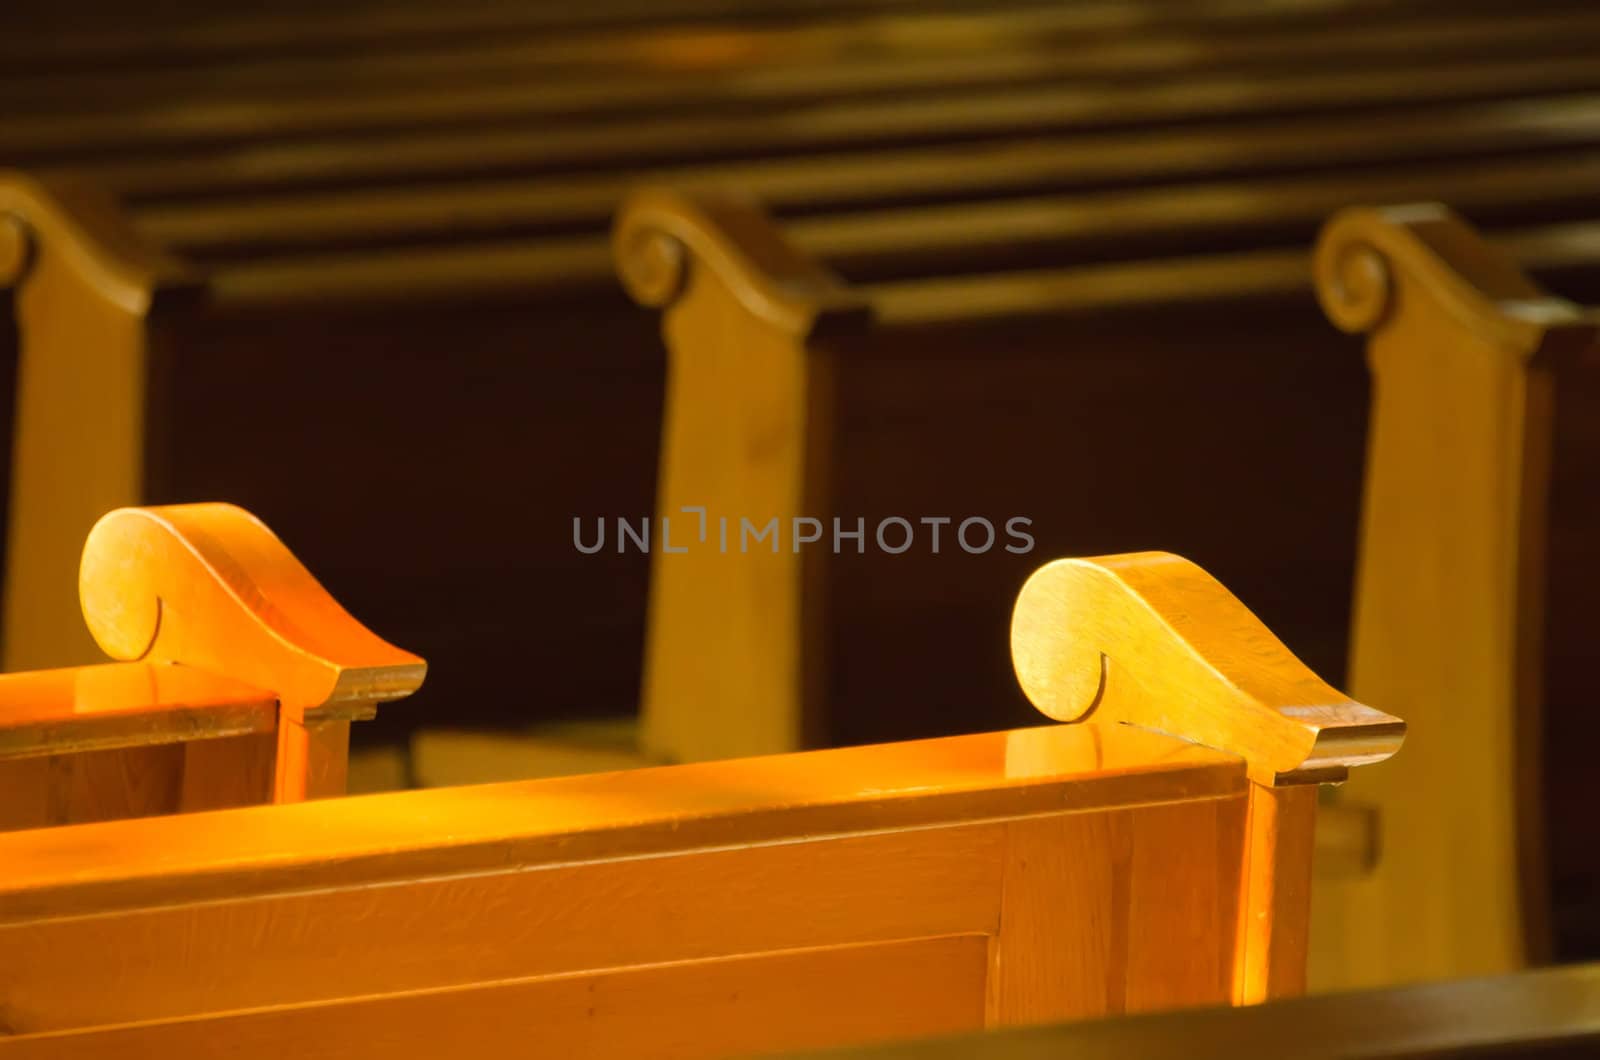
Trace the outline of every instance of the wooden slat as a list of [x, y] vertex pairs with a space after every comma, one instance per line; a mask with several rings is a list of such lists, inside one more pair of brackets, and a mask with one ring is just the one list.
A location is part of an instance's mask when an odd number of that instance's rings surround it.
[[[835, 61], [805, 66], [768, 65], [747, 54], [747, 64], [691, 80], [665, 72], [643, 77], [629, 66], [590, 74], [502, 84], [476, 66], [464, 71], [471, 80], [444, 88], [419, 82], [419, 71], [408, 67], [404, 79], [378, 93], [360, 93], [343, 84], [328, 85], [323, 96], [266, 95], [256, 99], [232, 97], [207, 84], [205, 98], [141, 106], [124, 102], [111, 114], [98, 107], [78, 115], [51, 109], [15, 119], [0, 131], [0, 151], [12, 164], [128, 152], [272, 140], [349, 131], [405, 130], [408, 134], [446, 126], [458, 129], [513, 120], [595, 118], [648, 112], [663, 115], [744, 111], [832, 101], [853, 96], [1050, 83], [1237, 72], [1240, 65], [1279, 77], [1311, 65], [1382, 73], [1382, 63], [1399, 63], [1415, 77], [1426, 78], [1430, 66], [1467, 56], [1502, 61], [1522, 52], [1548, 59], [1592, 49], [1600, 36], [1600, 18], [1536, 12], [1457, 27], [1409, 26], [1196, 43], [1153, 39], [1094, 48], [1053, 45], [1028, 33], [1025, 47], [1012, 51], [977, 24], [968, 39], [984, 43], [984, 51], [933, 56], [909, 47], [904, 58], [865, 57], [845, 46]], [[808, 46], [803, 39], [770, 44], [780, 59]], [[536, 71], [535, 54], [518, 56], [522, 79]]]
[[[369, 12], [353, 13], [344, 18], [292, 19], [253, 24], [141, 27], [134, 31], [52, 37], [41, 43], [0, 49], [9, 69], [26, 69], [28, 64], [82, 59], [101, 64], [114, 57], [165, 59], [181, 55], [210, 56], [212, 62], [234, 61], [253, 52], [338, 45], [345, 54], [364, 44], [392, 50], [405, 46], [407, 36], [428, 46], [451, 36], [481, 36], [564, 23], [569, 31], [575, 22], [617, 20], [620, 11], [608, 6], [552, 14], [553, 8], [517, 6], [454, 10], [395, 11], [385, 18]], [[1314, 0], [1287, 7], [1262, 7], [1223, 0], [1208, 0], [1202, 3], [1144, 6], [1113, 2], [1072, 5], [1064, 15], [1079, 32], [1124, 34], [1136, 29], [1165, 24], [1199, 28], [1209, 24], [1256, 25], [1315, 23], [1332, 12], [1354, 15], [1393, 11], [1393, 6], [1380, 0]], [[724, 0], [701, 0], [686, 4], [682, 0], [668, 8], [666, 21], [737, 11], [742, 18], [751, 15], [749, 6], [728, 6]], [[852, 9], [833, 0], [787, 0], [785, 16], [792, 17], [809, 8], [811, 13]], [[621, 19], [660, 23], [661, 7], [640, 4]], [[888, 14], [905, 0], [876, 0]], [[1458, 2], [1447, 9], [1457, 13], [1479, 5]], [[948, 6], [959, 12], [966, 6], [957, 2]]]
[[1367, 107], [1553, 94], [1600, 88], [1600, 76], [1586, 58], [1537, 61], [1470, 62], [1433, 69], [1425, 79], [1409, 75], [1363, 76], [1316, 71], [1289, 78], [1216, 77], [1191, 79], [1179, 85], [1133, 85], [1095, 89], [1044, 89], [962, 94], [904, 102], [822, 105], [793, 113], [777, 124], [762, 116], [651, 121], [569, 130], [436, 133], [415, 137], [376, 137], [361, 143], [336, 140], [292, 146], [247, 147], [213, 156], [171, 156], [94, 167], [93, 176], [133, 199], [376, 183], [443, 173], [543, 172], [609, 165], [811, 152], [867, 142], [878, 144], [941, 142], [1121, 126], [1334, 112]]
[[1573, 150], [1600, 144], [1600, 95], [1577, 95], [1530, 103], [1481, 103], [1365, 117], [1263, 123], [1233, 130], [1176, 130], [1157, 139], [1142, 134], [1100, 133], [1064, 141], [1020, 139], [982, 147], [884, 148], [798, 159], [658, 166], [564, 178], [414, 184], [403, 188], [276, 194], [235, 201], [149, 204], [132, 211], [140, 232], [208, 262], [295, 251], [320, 244], [381, 247], [386, 241], [546, 232], [557, 235], [605, 226], [622, 195], [637, 183], [740, 189], [785, 214], [813, 214], [859, 206], [959, 199], [982, 200], [1049, 190], [1053, 192], [1318, 170], [1330, 162], [1388, 169], [1454, 160], [1458, 181], [1468, 157], [1520, 150], [1530, 158], [1545, 151]]
[[[252, 886], [249, 874], [230, 876], [229, 867], [245, 852], [313, 874], [284, 878], [286, 886], [348, 884], [381, 878], [414, 851], [430, 874], [469, 873], [513, 861], [529, 865], [566, 862], [604, 851], [614, 856], [647, 854], [682, 846], [759, 841], [798, 829], [813, 835], [864, 823], [848, 806], [864, 798], [873, 806], [872, 827], [907, 827], [950, 818], [965, 820], [1030, 813], [1064, 805], [1088, 810], [1146, 797], [1165, 799], [1230, 796], [1243, 792], [1242, 767], [1236, 758], [1131, 729], [1100, 730], [1050, 726], [1009, 737], [1006, 733], [528, 782], [341, 799], [342, 811], [329, 815], [317, 802], [233, 817], [190, 820], [180, 828], [163, 821], [123, 822], [116, 833], [139, 858], [109, 864], [87, 830], [0, 837], [10, 868], [0, 885], [0, 923], [38, 914], [29, 895], [49, 895], [52, 908], [86, 913], [161, 902], [166, 878], [176, 873], [206, 881], [209, 895], [245, 894]], [[1008, 773], [1018, 740], [1032, 750], [1027, 768]]]
[[19, 1039], [9, 1045], [0, 1037], [0, 1054], [9, 1060], [94, 1055], [155, 1059], [175, 1056], [225, 1053], [236, 1058], [423, 1058], [454, 1054], [517, 1054], [532, 1048], [550, 1055], [664, 1058], [742, 1055], [764, 1050], [774, 1040], [808, 1049], [982, 1028], [982, 1002], [988, 939], [980, 934], [872, 945], [838, 946], [723, 959], [398, 994], [327, 1005], [283, 1006], [231, 1015]]

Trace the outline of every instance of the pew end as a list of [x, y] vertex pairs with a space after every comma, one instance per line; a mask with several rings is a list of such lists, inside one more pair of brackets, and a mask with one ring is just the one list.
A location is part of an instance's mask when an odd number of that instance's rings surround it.
[[[832, 367], [806, 349], [814, 338], [860, 331], [871, 321], [867, 302], [790, 244], [754, 202], [725, 193], [642, 189], [621, 204], [613, 227], [612, 248], [621, 282], [638, 303], [660, 309], [670, 369], [659, 461], [656, 519], [682, 521], [696, 508], [711, 519], [780, 520], [811, 513], [829, 488], [815, 419], [831, 406]], [[758, 548], [744, 555], [695, 548], [683, 555], [652, 554], [640, 743], [645, 753], [668, 761], [689, 761], [790, 751], [818, 744], [824, 677], [821, 661], [825, 622], [818, 559], [782, 548], [771, 555]], [[709, 676], [703, 659], [714, 659], [717, 673]]]
[[1365, 880], [1331, 880], [1319, 892], [1316, 931], [1330, 946], [1319, 958], [1322, 979], [1344, 986], [1373, 986], [1454, 976], [1500, 974], [1542, 962], [1550, 951], [1550, 908], [1543, 798], [1546, 603], [1557, 380], [1595, 354], [1600, 316], [1543, 291], [1511, 256], [1442, 204], [1347, 208], [1325, 223], [1312, 259], [1318, 299], [1332, 324], [1363, 339], [1373, 382], [1348, 685], [1355, 696], [1403, 704], [1418, 736], [1402, 770], [1364, 770], [1338, 797], [1374, 807], [1392, 841]]
[[79, 594], [84, 623], [113, 663], [0, 675], [0, 788], [6, 804], [0, 827], [17, 828], [300, 799], [342, 793], [350, 722], [374, 717], [378, 704], [407, 695], [421, 685], [424, 662], [376, 637], [341, 608], [260, 521], [233, 505], [201, 504], [113, 511], [101, 519], [89, 533], [80, 562]]
[[1045, 715], [1067, 723], [1090, 720], [1138, 725], [1238, 755], [1246, 761], [1252, 780], [1266, 786], [1343, 781], [1351, 767], [1383, 761], [1397, 751], [1406, 732], [1405, 722], [1343, 696], [1306, 668], [1241, 602], [1194, 563], [1167, 553], [1148, 552], [1114, 557], [1058, 560], [1037, 570], [1023, 586], [1014, 611], [1011, 638], [1013, 659], [1024, 693]]

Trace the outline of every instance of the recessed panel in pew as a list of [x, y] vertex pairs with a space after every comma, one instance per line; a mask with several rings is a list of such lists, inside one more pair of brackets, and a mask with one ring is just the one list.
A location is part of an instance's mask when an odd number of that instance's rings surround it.
[[1148, 553], [1048, 563], [1021, 590], [1010, 634], [1019, 680], [1044, 712], [1074, 725], [520, 783], [390, 794], [0, 835], [0, 1008], [7, 1022], [0, 1057], [79, 1055], [434, 1056], [465, 1049], [615, 1056], [722, 1056], [1292, 995], [1302, 991], [1317, 784], [1394, 753], [1405, 725], [1321, 683], [1215, 580], [1178, 556]]
[[106, 654], [123, 662], [0, 675], [0, 829], [18, 829], [342, 794], [351, 721], [373, 717], [378, 703], [403, 697], [422, 683], [422, 661], [377, 639], [338, 605], [263, 524], [236, 507], [215, 504], [115, 511], [97, 522], [82, 551], [79, 593], [85, 625]]
[[1592, 824], [1578, 808], [1593, 801], [1592, 641], [1587, 603], [1600, 588], [1594, 473], [1600, 459], [1600, 315], [1545, 294], [1515, 263], [1442, 206], [1425, 205], [1344, 212], [1329, 223], [1316, 249], [1317, 288], [1329, 317], [1344, 330], [1365, 334], [1374, 383], [1350, 681], [1358, 696], [1404, 699], [1417, 736], [1403, 771], [1376, 770], [1342, 794], [1380, 809], [1386, 839], [1374, 874], [1360, 881], [1331, 881], [1319, 892], [1318, 926], [1335, 982], [1371, 984], [1508, 970], [1560, 956], [1600, 956], [1600, 872]]

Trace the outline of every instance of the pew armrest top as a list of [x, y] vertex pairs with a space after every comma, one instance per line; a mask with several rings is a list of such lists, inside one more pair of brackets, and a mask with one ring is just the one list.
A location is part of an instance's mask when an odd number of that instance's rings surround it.
[[1349, 767], [1383, 760], [1396, 752], [1406, 732], [1403, 721], [1347, 698], [1317, 678], [1241, 602], [1198, 566], [1172, 554], [1150, 552], [1097, 558], [1057, 560], [1036, 571], [1022, 588], [1014, 610], [1011, 637], [1014, 666], [1025, 695], [1046, 715], [1061, 721], [1120, 722], [1144, 727], [1240, 756], [1257, 782], [1277, 784], [1343, 780]]
[[107, 655], [120, 660], [180, 663], [275, 693], [285, 714], [302, 721], [369, 718], [378, 702], [404, 697], [419, 687], [425, 674], [424, 661], [383, 641], [346, 612], [265, 525], [244, 510], [225, 503], [118, 509], [103, 517], [89, 533], [80, 568], [80, 598], [88, 628]]
[[793, 247], [760, 208], [748, 200], [728, 194], [647, 188], [633, 193], [622, 203], [613, 228], [612, 247], [619, 275], [630, 295], [643, 306], [668, 307], [688, 288], [697, 270], [704, 270], [710, 280], [722, 285], [747, 312], [784, 332], [805, 339], [825, 327], [866, 325], [870, 314], [868, 303], [825, 269]]
[[179, 664], [140, 662], [104, 664], [0, 675], [0, 760], [226, 737], [275, 731], [278, 700], [273, 693]]
[[[1546, 338], [1552, 331], [1592, 331], [1594, 322], [1580, 307], [1547, 294], [1525, 275], [1511, 256], [1488, 242], [1469, 224], [1442, 204], [1415, 204], [1381, 208], [1355, 207], [1338, 212], [1324, 227], [1316, 245], [1313, 264], [1317, 294], [1328, 317], [1341, 329], [1352, 334], [1374, 331], [1391, 324], [1405, 305], [1426, 299], [1467, 331], [1489, 337], [1497, 347], [1528, 360], [1550, 348]], [[1417, 293], [1402, 296], [1407, 287]]]
[[78, 275], [82, 282], [106, 300], [137, 316], [148, 312], [158, 295], [197, 292], [202, 281], [187, 266], [154, 247], [136, 233], [111, 197], [95, 187], [68, 181], [44, 180], [22, 172], [0, 170], [0, 288], [21, 283], [44, 246], [60, 257], [62, 265]]

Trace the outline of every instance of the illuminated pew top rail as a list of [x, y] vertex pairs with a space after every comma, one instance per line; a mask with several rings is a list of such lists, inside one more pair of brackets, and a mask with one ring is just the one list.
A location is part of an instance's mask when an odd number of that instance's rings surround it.
[[1544, 969], [1498, 977], [1286, 1000], [1240, 1009], [1209, 1009], [998, 1032], [994, 1034], [827, 1053], [834, 1060], [1037, 1060], [1071, 1057], [1075, 1060], [1116, 1060], [1135, 1056], [1151, 1060], [1223, 1060], [1240, 1056], [1270, 1056], [1293, 1060], [1428, 1057], [1588, 1057], [1600, 1048], [1600, 963]]
[[1022, 686], [1046, 715], [1080, 724], [528, 782], [418, 791], [0, 835], [1, 994], [15, 1055], [205, 1053], [225, 1042], [239, 1055], [436, 1055], [445, 1048], [503, 1048], [535, 1040], [556, 1054], [581, 1046], [596, 1055], [710, 1055], [851, 1043], [1061, 1018], [1293, 995], [1303, 988], [1316, 782], [1393, 754], [1405, 732], [1400, 720], [1352, 701], [1312, 676], [1234, 597], [1193, 564], [1164, 552], [1047, 563], [1020, 592], [1010, 638]]

